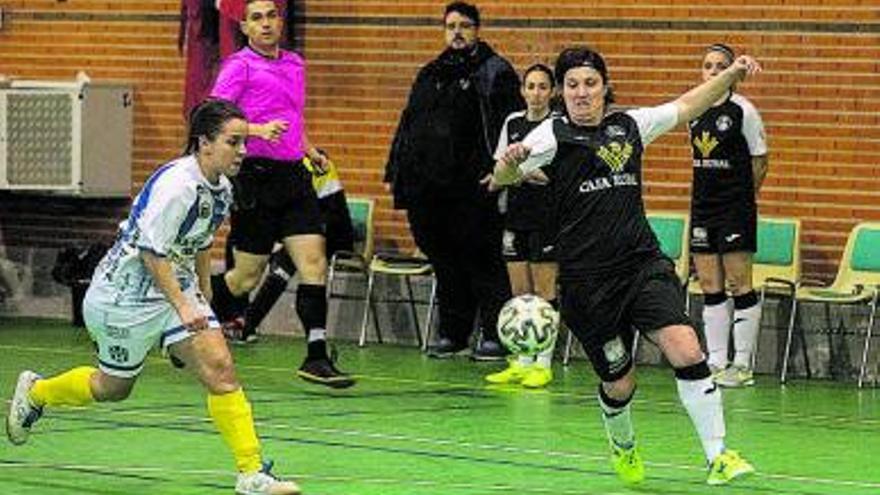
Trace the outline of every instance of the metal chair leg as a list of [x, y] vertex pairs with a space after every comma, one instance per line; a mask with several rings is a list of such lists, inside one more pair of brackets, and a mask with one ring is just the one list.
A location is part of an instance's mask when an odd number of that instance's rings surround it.
[[569, 364], [571, 357], [573, 342], [573, 334], [569, 328], [567, 338], [563, 355], [563, 365], [566, 366]]
[[415, 333], [420, 348], [421, 346], [421, 331], [413, 289], [410, 276], [406, 275], [404, 279], [407, 290], [407, 294], [409, 299], [409, 304], [414, 325]]
[[789, 359], [793, 333], [796, 320], [797, 304], [797, 299], [793, 295], [792, 300], [791, 311], [788, 328], [784, 352], [783, 353], [783, 359], [782, 368], [780, 376], [780, 384], [786, 384]]
[[428, 314], [424, 332], [424, 337], [422, 340], [422, 351], [427, 353], [427, 348], [429, 343], [433, 327], [433, 321], [436, 303], [437, 281], [436, 276], [432, 275], [432, 281], [430, 297], [429, 299]]
[[[373, 306], [372, 296], [373, 292], [374, 280], [375, 277], [373, 272], [370, 272], [368, 277], [367, 286], [361, 325], [361, 329], [358, 347], [364, 347], [366, 343], [366, 338], [369, 313]], [[378, 333], [378, 325], [376, 325], [377, 335]], [[375, 317], [375, 309], [374, 311], [374, 319]]]
[[766, 296], [766, 285], [761, 287], [761, 292], [759, 302], [761, 310], [761, 317], [759, 318], [754, 346], [752, 352], [750, 367], [754, 372], [756, 366], [761, 329], [761, 322], [763, 319]]
[[876, 289], [870, 305], [870, 314], [865, 340], [858, 382], [858, 387], [862, 389], [867, 369], [867, 364], [872, 333], [874, 323], [876, 314], [878, 299], [880, 296], [880, 289]]

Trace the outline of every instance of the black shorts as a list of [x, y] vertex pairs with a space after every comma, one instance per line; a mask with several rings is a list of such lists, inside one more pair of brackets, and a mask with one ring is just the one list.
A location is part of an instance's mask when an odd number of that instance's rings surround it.
[[581, 343], [596, 372], [604, 382], [612, 382], [624, 376], [633, 367], [631, 352], [635, 329], [649, 333], [671, 325], [693, 325], [685, 310], [685, 294], [671, 262], [663, 257], [647, 263], [636, 272], [618, 276], [602, 276], [591, 282], [563, 283], [561, 287], [561, 315], [564, 322]]
[[289, 236], [311, 234], [324, 234], [324, 223], [316, 194], [312, 186], [311, 175], [300, 162], [285, 162], [262, 158], [245, 158], [240, 171], [232, 180], [235, 203], [231, 215], [231, 237], [237, 250], [259, 255], [269, 255], [275, 243]]
[[552, 242], [548, 235], [542, 230], [504, 230], [502, 240], [502, 254], [506, 262], [530, 262], [535, 263], [555, 261]]
[[733, 252], [757, 252], [757, 215], [753, 212], [746, 212], [739, 216], [734, 218], [730, 216], [726, 218], [709, 220], [699, 215], [691, 215], [690, 252], [700, 254], [721, 254]]

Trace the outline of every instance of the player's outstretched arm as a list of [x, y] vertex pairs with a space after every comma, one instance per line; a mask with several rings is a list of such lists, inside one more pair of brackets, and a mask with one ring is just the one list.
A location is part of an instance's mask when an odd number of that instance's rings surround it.
[[746, 55], [740, 55], [733, 64], [713, 78], [685, 93], [673, 102], [678, 107], [678, 122], [689, 122], [701, 115], [715, 102], [720, 98], [736, 83], [743, 80], [748, 76], [762, 71], [760, 64], [753, 57]]

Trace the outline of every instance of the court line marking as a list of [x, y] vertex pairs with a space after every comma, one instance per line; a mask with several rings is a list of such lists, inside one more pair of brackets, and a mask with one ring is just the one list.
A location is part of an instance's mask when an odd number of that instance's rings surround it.
[[[314, 427], [276, 423], [264, 421], [254, 421], [259, 429], [297, 431], [354, 437], [378, 439], [420, 444], [482, 450], [495, 453], [499, 451], [516, 454], [537, 455], [547, 457], [606, 463], [608, 454], [590, 454], [519, 447], [499, 444], [469, 442], [465, 441], [363, 431], [363, 430]], [[819, 485], [843, 486], [855, 488], [880, 488], [880, 482], [823, 478], [763, 472], [759, 471], [751, 476], [785, 482], [796, 482]], [[211, 424], [212, 420], [204, 416], [175, 415], [158, 412], [149, 412], [141, 409], [130, 411], [121, 408], [102, 410], [116, 416], [131, 416], [161, 419], [177, 422]], [[646, 465], [661, 468], [683, 471], [705, 471], [703, 467], [692, 465], [683, 465], [674, 463], [645, 461]], [[88, 407], [63, 408], [69, 411], [90, 410]]]
[[[584, 489], [569, 489], [517, 486], [501, 484], [483, 484], [414, 479], [379, 477], [366, 477], [362, 478], [350, 476], [328, 475], [319, 475], [299, 473], [292, 473], [284, 477], [300, 482], [312, 481], [331, 482], [357, 482], [378, 485], [394, 485], [453, 488], [468, 490], [486, 490], [510, 493], [556, 493], [568, 495], [580, 495], [584, 494]], [[10, 462], [0, 459], [0, 469], [47, 469], [84, 472], [93, 472], [114, 471], [135, 474], [167, 473], [175, 475], [192, 476], [213, 476], [231, 478], [236, 476], [227, 471], [204, 469], [169, 469], [165, 467], [143, 466], [117, 466], [93, 464], [61, 464], [30, 462]], [[632, 492], [602, 492], [606, 495], [626, 495]]]
[[[819, 427], [829, 422], [849, 425], [872, 426], [880, 426], [880, 419], [858, 418], [823, 415], [805, 415], [792, 412], [787, 412], [726, 406], [724, 412], [747, 414], [752, 414], [777, 418], [783, 420], [801, 420]], [[446, 388], [458, 388], [479, 391], [486, 391], [485, 386], [476, 386], [472, 383], [459, 383], [427, 380], [423, 381], [418, 380], [380, 375], [373, 375], [355, 374], [355, 378], [365, 378], [371, 381], [412, 384], [423, 386], [436, 386]], [[0, 349], [73, 355], [92, 354], [78, 350], [25, 346], [7, 345], [0, 345]], [[236, 369], [269, 371], [277, 373], [290, 373], [293, 369], [256, 365], [242, 365], [236, 362]], [[578, 393], [547, 390], [541, 390], [541, 394], [574, 399], [583, 399], [583, 395]], [[650, 403], [666, 407], [675, 408], [679, 406], [678, 402], [654, 399]], [[165, 358], [149, 355], [146, 361], [153, 363], [168, 363]], [[247, 390], [258, 390], [258, 388], [249, 386]], [[863, 393], [860, 389], [857, 393]]]

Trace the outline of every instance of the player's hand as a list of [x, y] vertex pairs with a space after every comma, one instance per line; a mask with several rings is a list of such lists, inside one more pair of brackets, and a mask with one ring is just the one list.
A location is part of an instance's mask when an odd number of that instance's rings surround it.
[[742, 55], [737, 57], [732, 66], [740, 75], [740, 79], [743, 80], [748, 76], [761, 72], [762, 68], [756, 59], [748, 55]]
[[480, 185], [485, 186], [489, 192], [494, 192], [502, 189], [502, 186], [497, 183], [494, 179], [494, 175], [490, 173], [485, 176], [479, 181]]
[[522, 143], [513, 143], [503, 153], [499, 161], [504, 167], [515, 167], [527, 159], [531, 150]]
[[199, 332], [208, 328], [208, 320], [207, 315], [203, 314], [189, 302], [185, 302], [176, 308], [182, 324], [189, 332]]
[[542, 170], [538, 169], [527, 173], [523, 174], [523, 182], [534, 185], [543, 186], [547, 185], [550, 181], [546, 174]]
[[327, 173], [330, 165], [330, 160], [326, 152], [325, 152], [319, 148], [314, 147], [308, 150], [307, 154], [317, 175], [323, 175]]
[[278, 119], [266, 123], [259, 126], [258, 136], [273, 143], [279, 142], [282, 135], [288, 128], [288, 122], [284, 120]]

